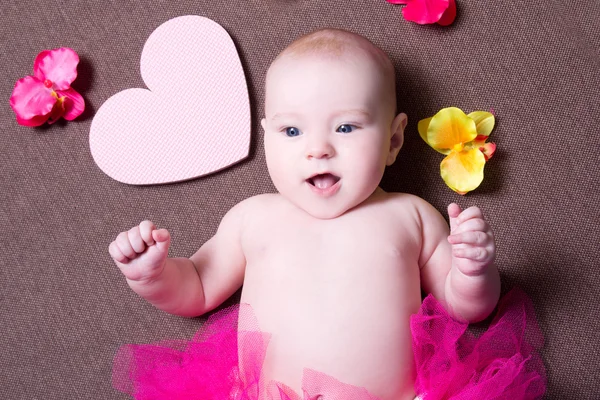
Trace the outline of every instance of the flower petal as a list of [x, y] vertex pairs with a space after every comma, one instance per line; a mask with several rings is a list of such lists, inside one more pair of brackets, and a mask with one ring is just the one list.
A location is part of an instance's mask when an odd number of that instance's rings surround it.
[[34, 61], [34, 76], [38, 79], [43, 82], [46, 78], [44, 73], [40, 68], [39, 66], [43, 59], [50, 55], [50, 50], [42, 50], [36, 57]]
[[446, 26], [451, 25], [454, 21], [456, 17], [457, 10], [455, 0], [449, 0], [449, 4], [448, 7], [441, 17], [436, 23], [442, 26]]
[[478, 187], [483, 179], [483, 171], [485, 163], [485, 158], [482, 152], [478, 149], [474, 148], [466, 151], [453, 152], [449, 155], [441, 162], [440, 167], [441, 176], [447, 185], [453, 190], [461, 194], [466, 193]]
[[83, 97], [76, 91], [72, 88], [65, 90], [57, 90], [57, 94], [64, 99], [64, 113], [63, 117], [67, 120], [72, 120], [79, 116], [83, 112], [85, 108], [85, 103]]
[[58, 90], [64, 90], [68, 89], [70, 85], [77, 77], [77, 65], [79, 62], [79, 58], [76, 52], [69, 48], [64, 47], [62, 48], [42, 51], [36, 58], [34, 62], [34, 74], [40, 81], [49, 80], [54, 84], [53, 89]]
[[450, 153], [450, 149], [441, 150], [443, 149], [438, 149], [434, 147], [428, 142], [427, 137], [427, 133], [430, 122], [431, 121], [433, 117], [429, 117], [431, 118], [426, 118], [419, 121], [418, 124], [418, 131], [422, 139], [435, 150], [445, 155]]
[[431, 118], [427, 131], [427, 141], [431, 146], [437, 150], [451, 150], [457, 145], [467, 143], [476, 138], [477, 134], [475, 122], [470, 118], [461, 110], [455, 107], [449, 107], [441, 110]]
[[492, 157], [496, 150], [496, 144], [492, 143], [486, 143], [482, 145], [484, 146], [479, 147], [479, 149], [484, 155], [486, 162]]
[[431, 116], [430, 118], [426, 118], [419, 121], [418, 124], [418, 131], [422, 139], [428, 144], [430, 143], [427, 140], [427, 132], [429, 124], [432, 118]]
[[49, 115], [34, 116], [33, 118], [29, 119], [23, 119], [21, 118], [17, 115], [16, 119], [19, 124], [23, 126], [34, 127], [40, 126], [44, 124], [47, 120], [49, 116]]
[[474, 121], [476, 125], [477, 134], [480, 136], [489, 136], [494, 127], [495, 123], [495, 118], [493, 114], [489, 112], [481, 111], [476, 111], [467, 115]]
[[32, 118], [49, 114], [57, 100], [50, 90], [44, 86], [42, 82], [36, 78], [31, 76], [27, 76], [19, 79], [16, 83], [10, 98], [10, 104], [18, 118], [23, 121], [31, 120]]
[[438, 22], [449, 6], [449, 0], [412, 0], [402, 9], [402, 13], [405, 19], [419, 24], [430, 24]]

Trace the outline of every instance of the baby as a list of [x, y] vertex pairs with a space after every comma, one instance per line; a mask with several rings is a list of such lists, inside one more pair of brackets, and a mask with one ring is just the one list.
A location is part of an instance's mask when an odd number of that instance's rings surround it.
[[[301, 393], [304, 369], [317, 370], [349, 385], [361, 387], [380, 400], [413, 399], [415, 375], [409, 319], [421, 306], [421, 288], [445, 304], [452, 316], [469, 321], [483, 321], [496, 306], [500, 292], [499, 273], [494, 265], [495, 247], [492, 231], [476, 206], [462, 211], [456, 203], [448, 206], [450, 229], [442, 216], [430, 204], [414, 195], [384, 192], [379, 186], [385, 168], [394, 162], [401, 147], [408, 116], [396, 113], [395, 75], [393, 65], [383, 51], [361, 36], [340, 30], [326, 29], [304, 36], [287, 47], [270, 66], [266, 80], [265, 117], [262, 121], [267, 168], [278, 193], [255, 196], [239, 203], [225, 215], [215, 235], [189, 258], [166, 258], [171, 237], [166, 229], [157, 229], [150, 220], [118, 235], [108, 249], [132, 290], [163, 311], [183, 316], [199, 316], [216, 308], [243, 286], [240, 302], [250, 304], [261, 331], [271, 334], [262, 369], [263, 382], [278, 381]], [[319, 399], [338, 398], [324, 388]]]

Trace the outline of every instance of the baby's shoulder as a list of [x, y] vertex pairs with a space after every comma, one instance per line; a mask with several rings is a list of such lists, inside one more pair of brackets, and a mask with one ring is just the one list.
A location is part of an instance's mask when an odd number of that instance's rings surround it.
[[266, 193], [253, 196], [245, 199], [235, 205], [229, 212], [231, 214], [235, 214], [247, 220], [251, 217], [262, 217], [265, 213], [272, 212], [282, 205], [282, 196], [277, 193]]
[[391, 207], [395, 207], [401, 205], [404, 207], [411, 207], [418, 208], [425, 207], [429, 205], [429, 203], [423, 199], [415, 195], [406, 193], [394, 192], [386, 192], [386, 199], [385, 204]]
[[264, 221], [270, 215], [267, 210], [276, 208], [276, 204], [281, 201], [278, 194], [260, 194], [243, 200], [238, 203], [228, 210], [221, 222], [219, 229], [225, 231], [229, 230], [244, 231], [250, 226], [256, 225], [256, 221]]
[[420, 217], [429, 215], [433, 213], [438, 213], [436, 209], [429, 203], [425, 200], [415, 195], [404, 193], [389, 192], [385, 194], [387, 197], [385, 202], [386, 206], [398, 213], [404, 215], [409, 214], [419, 219]]
[[270, 208], [276, 206], [282, 202], [282, 196], [277, 193], [265, 193], [250, 197], [238, 203], [235, 207], [239, 208], [247, 212], [253, 212], [265, 210]]

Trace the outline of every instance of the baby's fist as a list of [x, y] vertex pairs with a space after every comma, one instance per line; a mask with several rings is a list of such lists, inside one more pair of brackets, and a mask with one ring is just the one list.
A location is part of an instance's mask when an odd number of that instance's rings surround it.
[[483, 218], [481, 210], [477, 207], [471, 207], [461, 212], [460, 208], [457, 204], [453, 203], [448, 206], [451, 234], [447, 239], [452, 246], [452, 250], [453, 266], [456, 266], [464, 275], [474, 276], [484, 274], [488, 266], [493, 263], [495, 256], [495, 246], [493, 234], [489, 225]]
[[125, 232], [121, 232], [113, 242], [109, 246], [109, 253], [125, 277], [130, 280], [135, 281], [145, 281], [153, 279], [161, 274], [167, 258], [170, 241], [170, 233], [165, 229], [161, 229], [157, 230], [154, 224], [147, 220]]

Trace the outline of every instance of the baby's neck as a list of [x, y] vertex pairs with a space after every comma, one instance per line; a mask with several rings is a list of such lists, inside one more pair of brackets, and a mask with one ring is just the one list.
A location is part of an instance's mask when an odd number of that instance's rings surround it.
[[[350, 213], [357, 211], [363, 207], [368, 206], [377, 202], [385, 200], [388, 194], [388, 193], [378, 186], [367, 198], [360, 203], [349, 209], [342, 214], [332, 219], [337, 219], [345, 216]], [[297, 209], [311, 218], [319, 220], [324, 220], [326, 219], [316, 217], [304, 209], [295, 204], [288, 199], [284, 197], [287, 202], [292, 206]]]

